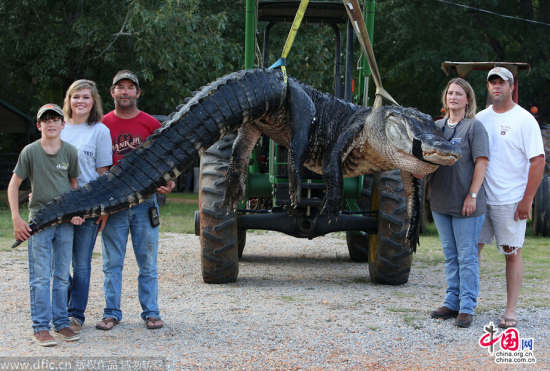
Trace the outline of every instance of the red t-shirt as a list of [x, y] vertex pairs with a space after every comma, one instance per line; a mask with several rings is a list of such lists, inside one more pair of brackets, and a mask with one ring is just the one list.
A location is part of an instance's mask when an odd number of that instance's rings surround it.
[[122, 119], [118, 117], [112, 111], [105, 115], [103, 122], [109, 129], [111, 134], [113, 149], [113, 166], [118, 164], [125, 154], [138, 147], [150, 135], [158, 128], [161, 127], [159, 121], [142, 111], [135, 117], [131, 119]]

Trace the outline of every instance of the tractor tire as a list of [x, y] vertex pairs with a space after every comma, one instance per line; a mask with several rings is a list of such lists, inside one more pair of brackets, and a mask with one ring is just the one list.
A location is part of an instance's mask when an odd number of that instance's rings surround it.
[[378, 234], [370, 235], [369, 268], [370, 277], [374, 283], [379, 284], [398, 285], [407, 283], [409, 277], [413, 256], [409, 244], [406, 240], [406, 235], [409, 224], [409, 218], [407, 212], [407, 201], [399, 170], [394, 170], [375, 175], [372, 194], [372, 209], [378, 210]]
[[202, 274], [204, 283], [225, 283], [236, 282], [239, 270], [238, 258], [239, 254], [239, 234], [237, 223], [236, 213], [232, 212], [228, 213], [226, 208], [220, 208], [225, 189], [225, 181], [233, 143], [236, 133], [226, 136], [216, 143], [201, 156], [200, 169], [199, 203], [200, 213], [200, 234]]
[[359, 262], [368, 262], [369, 245], [370, 245], [369, 235], [367, 233], [359, 231], [346, 231], [346, 240], [350, 257], [352, 261]]
[[550, 176], [550, 126], [546, 126], [541, 128], [541, 133], [543, 141], [545, 152], [546, 161], [544, 174], [548, 176]]
[[238, 245], [238, 258], [240, 259], [242, 258], [245, 245], [246, 241], [246, 229], [238, 229], [237, 235]]
[[539, 236], [550, 237], [550, 178], [548, 175], [544, 175], [540, 185], [535, 195], [533, 204], [532, 215], [532, 222], [533, 232], [535, 236]]
[[[369, 236], [367, 233], [359, 231], [346, 231], [346, 241], [350, 257], [353, 261], [360, 262], [368, 262], [368, 255], [370, 247], [370, 241]], [[372, 187], [374, 178], [374, 174], [365, 174], [363, 182], [363, 187], [361, 193], [361, 199], [358, 203], [361, 210], [371, 210], [372, 204], [371, 196], [372, 192]]]

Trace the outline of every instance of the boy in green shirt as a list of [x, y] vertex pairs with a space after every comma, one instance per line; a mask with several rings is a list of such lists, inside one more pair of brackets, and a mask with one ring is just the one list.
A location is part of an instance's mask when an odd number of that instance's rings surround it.
[[[29, 177], [31, 182], [32, 194], [29, 204], [30, 218], [40, 209], [62, 193], [78, 188], [77, 178], [80, 174], [77, 151], [75, 147], [61, 140], [60, 135], [64, 125], [62, 108], [54, 104], [46, 104], [39, 109], [37, 116], [37, 126], [42, 138], [24, 147], [20, 155], [8, 188], [8, 198], [12, 215], [15, 239], [29, 240], [28, 245], [30, 300], [34, 334], [33, 340], [42, 346], [53, 346], [57, 344], [52, 335], [66, 341], [78, 341], [80, 336], [71, 330], [67, 310], [68, 282], [73, 240], [73, 226], [68, 223], [54, 225], [39, 232], [30, 237], [30, 226], [20, 217], [18, 201], [18, 190], [23, 180]], [[82, 224], [83, 218], [75, 217], [71, 222], [76, 225]], [[53, 276], [52, 293], [50, 295], [50, 282]], [[50, 335], [51, 321], [54, 331]]]

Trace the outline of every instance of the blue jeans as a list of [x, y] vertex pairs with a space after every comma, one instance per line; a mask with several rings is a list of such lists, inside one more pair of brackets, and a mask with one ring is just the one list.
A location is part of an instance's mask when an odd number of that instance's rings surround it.
[[448, 308], [459, 312], [473, 315], [476, 306], [480, 283], [479, 272], [478, 247], [478, 241], [486, 214], [478, 217], [458, 217], [446, 214], [437, 213], [432, 211], [433, 216], [439, 235], [445, 258], [445, 274], [448, 287], [446, 293], [444, 305]]
[[[63, 223], [48, 228], [33, 235], [28, 241], [29, 278], [30, 294], [31, 318], [33, 322], [33, 329], [34, 333], [45, 330], [49, 331], [51, 327], [50, 322], [52, 322], [54, 331], [70, 326], [67, 311], [67, 294], [73, 239], [73, 225], [69, 223]], [[50, 284], [53, 279], [52, 287], [50, 292]]]
[[68, 311], [69, 317], [75, 317], [83, 324], [85, 320], [84, 312], [87, 306], [89, 291], [91, 271], [91, 265], [92, 255], [100, 224], [96, 224], [98, 218], [85, 219], [85, 222], [81, 225], [74, 226], [74, 237], [72, 251], [72, 264], [73, 276], [69, 277], [70, 299], [69, 297]]
[[145, 320], [150, 317], [160, 317], [158, 305], [158, 284], [157, 261], [159, 228], [151, 226], [148, 209], [154, 205], [158, 208], [155, 194], [152, 197], [129, 209], [110, 215], [102, 234], [104, 289], [106, 304], [104, 311], [103, 318], [110, 317], [120, 321], [122, 319], [121, 302], [122, 274], [129, 231], [131, 235], [133, 248], [139, 270], [138, 281], [138, 291], [139, 299], [142, 309], [141, 318]]

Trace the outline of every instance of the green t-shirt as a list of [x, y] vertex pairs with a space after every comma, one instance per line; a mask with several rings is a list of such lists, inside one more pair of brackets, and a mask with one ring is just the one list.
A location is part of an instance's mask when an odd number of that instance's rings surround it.
[[41, 147], [40, 139], [24, 147], [20, 155], [14, 173], [22, 179], [30, 178], [32, 190], [32, 195], [29, 203], [30, 217], [49, 202], [63, 193], [70, 191], [70, 178], [77, 178], [80, 174], [80, 170], [78, 162], [78, 153], [75, 147], [63, 141], [59, 150], [56, 154], [49, 154]]

